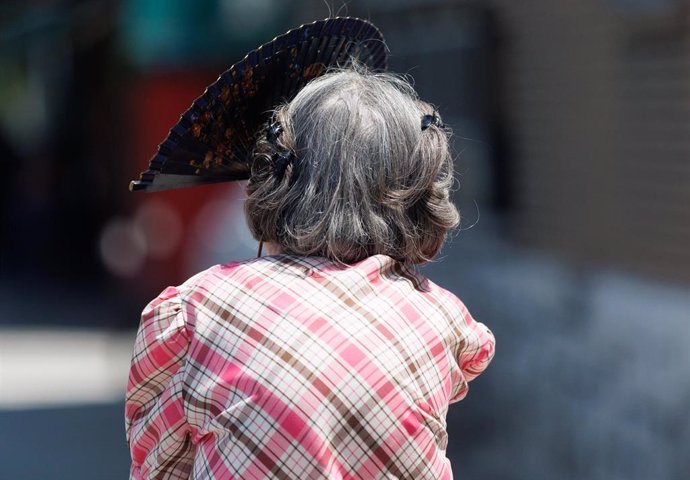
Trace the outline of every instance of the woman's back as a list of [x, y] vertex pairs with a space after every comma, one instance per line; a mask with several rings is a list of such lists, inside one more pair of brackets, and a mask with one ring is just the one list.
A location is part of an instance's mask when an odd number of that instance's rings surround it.
[[474, 321], [458, 298], [387, 255], [375, 255], [348, 266], [320, 257], [279, 255], [212, 267], [177, 288], [170, 287], [145, 309], [136, 345], [128, 393], [127, 421], [134, 462], [143, 478], [289, 478], [312, 479], [369, 478], [446, 479], [453, 477], [445, 451], [447, 443], [445, 420], [448, 404], [465, 397], [468, 382], [484, 369], [493, 356], [493, 335], [483, 324]]

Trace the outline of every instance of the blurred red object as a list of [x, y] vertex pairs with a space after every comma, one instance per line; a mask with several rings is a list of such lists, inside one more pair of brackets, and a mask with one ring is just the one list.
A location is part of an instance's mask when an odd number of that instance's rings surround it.
[[[128, 99], [129, 118], [131, 122], [127, 127], [132, 143], [131, 148], [132, 156], [127, 161], [127, 169], [133, 173], [131, 179], [138, 179], [138, 174], [147, 168], [149, 159], [155, 154], [158, 146], [166, 136], [170, 128], [197, 97], [201, 95], [206, 87], [216, 79], [220, 72], [196, 71], [168, 71], [164, 72], [144, 72], [133, 80]], [[198, 187], [152, 193], [131, 193], [132, 212], [152, 198], [166, 203], [178, 214], [182, 224], [182, 239], [166, 258], [148, 258], [132, 284], [138, 291], [178, 284], [194, 273], [187, 271], [191, 254], [194, 250], [190, 226], [203, 206], [221, 194], [226, 193], [228, 188], [237, 188], [237, 184], [227, 183], [205, 187]]]

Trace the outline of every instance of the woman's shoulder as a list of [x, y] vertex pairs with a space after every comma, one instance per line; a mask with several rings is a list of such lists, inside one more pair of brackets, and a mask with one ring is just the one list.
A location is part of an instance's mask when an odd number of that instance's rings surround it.
[[427, 284], [427, 290], [436, 300], [440, 304], [448, 311], [458, 315], [463, 316], [467, 314], [468, 310], [465, 304], [457, 294], [450, 290], [428, 279]]
[[211, 288], [215, 285], [224, 284], [243, 284], [253, 278], [272, 276], [286, 271], [303, 275], [309, 268], [308, 262], [297, 257], [289, 255], [276, 255], [232, 261], [211, 266], [197, 273], [175, 288], [182, 295], [202, 288]]

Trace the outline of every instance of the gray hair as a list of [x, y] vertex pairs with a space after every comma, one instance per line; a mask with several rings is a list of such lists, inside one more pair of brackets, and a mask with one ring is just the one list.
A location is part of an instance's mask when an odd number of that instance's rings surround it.
[[[353, 263], [375, 254], [385, 254], [407, 264], [417, 264], [431, 261], [441, 248], [449, 231], [459, 224], [459, 213], [449, 198], [449, 191], [453, 184], [453, 162], [449, 146], [449, 134], [435, 123], [425, 130], [421, 129], [421, 116], [435, 112], [432, 106], [419, 100], [412, 86], [405, 79], [386, 73], [370, 73], [356, 67], [328, 73], [308, 83], [290, 103], [277, 107], [273, 116], [283, 129], [273, 142], [262, 136], [256, 143], [251, 179], [248, 184], [245, 211], [250, 230], [256, 239], [278, 244], [284, 253], [326, 257], [341, 263]], [[290, 152], [292, 159], [282, 171], [275, 163], [281, 152]]]

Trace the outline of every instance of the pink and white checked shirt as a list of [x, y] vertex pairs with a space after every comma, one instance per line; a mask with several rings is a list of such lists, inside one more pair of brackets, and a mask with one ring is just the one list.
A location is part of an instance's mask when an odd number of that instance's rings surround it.
[[387, 256], [376, 255], [344, 268], [325, 258], [278, 255], [211, 267], [178, 287], [169, 287], [144, 309], [136, 341], [129, 378], [126, 402], [126, 429], [132, 457], [131, 479], [395, 479], [428, 480], [452, 479], [451, 465], [445, 454], [447, 442], [445, 421], [448, 405], [465, 397], [469, 382], [484, 370], [494, 355], [494, 335], [482, 324], [475, 321], [457, 297]]

